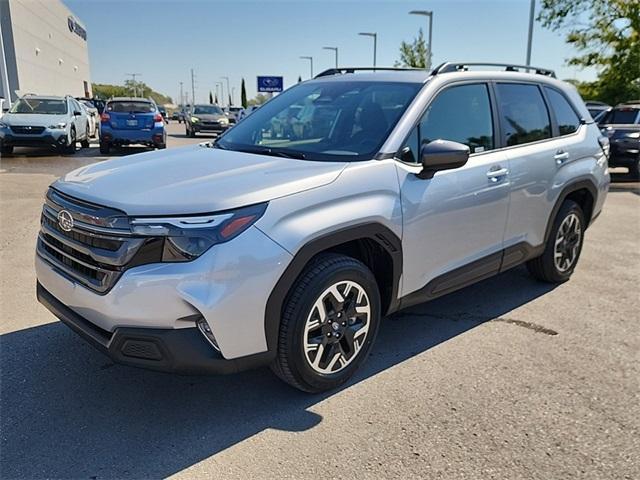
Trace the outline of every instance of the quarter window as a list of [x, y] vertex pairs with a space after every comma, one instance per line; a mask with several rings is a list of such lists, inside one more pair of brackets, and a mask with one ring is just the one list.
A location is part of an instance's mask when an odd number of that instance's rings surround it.
[[551, 137], [551, 125], [548, 111], [539, 88], [535, 85], [517, 84], [497, 84], [501, 122], [507, 145], [512, 146], [538, 141]]
[[580, 119], [564, 96], [555, 89], [544, 87], [550, 106], [554, 113], [558, 126], [560, 135], [565, 135], [573, 133], [579, 128], [580, 123]]
[[419, 151], [420, 147], [434, 140], [442, 139], [458, 142], [469, 146], [471, 153], [478, 153], [495, 148], [492, 115], [487, 84], [468, 84], [449, 88], [437, 95], [428, 107], [419, 124], [412, 132], [406, 142], [401, 153], [402, 160], [411, 163], [419, 163], [420, 159]]

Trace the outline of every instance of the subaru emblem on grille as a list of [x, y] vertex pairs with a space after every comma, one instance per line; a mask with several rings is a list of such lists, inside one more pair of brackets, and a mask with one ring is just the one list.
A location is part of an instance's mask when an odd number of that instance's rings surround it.
[[65, 210], [61, 210], [57, 215], [58, 223], [61, 229], [68, 232], [72, 230], [74, 226], [74, 222], [73, 218], [69, 212]]

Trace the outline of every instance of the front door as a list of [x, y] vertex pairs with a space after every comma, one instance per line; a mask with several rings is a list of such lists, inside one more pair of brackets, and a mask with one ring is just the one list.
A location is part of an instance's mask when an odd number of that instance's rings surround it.
[[[499, 271], [508, 209], [510, 192], [508, 162], [505, 152], [496, 151], [496, 130], [489, 88], [483, 82], [450, 86], [436, 95], [408, 139], [402, 153], [402, 161], [397, 164], [401, 191], [403, 214], [403, 271], [402, 296], [416, 292], [429, 284], [430, 295], [435, 296], [490, 275]], [[431, 179], [420, 179], [415, 174], [420, 171], [419, 156], [420, 146], [437, 139], [453, 140], [468, 145], [471, 153], [468, 163], [461, 168], [437, 172]]]

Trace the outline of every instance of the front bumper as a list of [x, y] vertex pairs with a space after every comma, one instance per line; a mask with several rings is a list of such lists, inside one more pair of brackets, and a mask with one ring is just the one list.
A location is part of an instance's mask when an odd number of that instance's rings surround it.
[[29, 147], [40, 147], [63, 146], [67, 146], [67, 135], [65, 130], [55, 130], [45, 129], [42, 133], [38, 134], [21, 135], [12, 133], [10, 130], [0, 130], [0, 143], [4, 146]]
[[221, 133], [225, 131], [229, 128], [229, 124], [209, 123], [198, 122], [194, 123], [191, 123], [191, 127], [194, 132], [206, 132]]
[[227, 374], [258, 367], [270, 363], [271, 357], [267, 352], [227, 361], [209, 345], [197, 328], [172, 329], [118, 328], [112, 333], [98, 327], [73, 311], [57, 299], [39, 283], [37, 283], [37, 299], [58, 318], [93, 346], [117, 363], [154, 370], [182, 374]]

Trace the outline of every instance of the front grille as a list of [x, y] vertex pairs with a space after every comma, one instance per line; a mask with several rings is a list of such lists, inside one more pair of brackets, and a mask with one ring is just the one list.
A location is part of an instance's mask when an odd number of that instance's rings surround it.
[[[52, 189], [48, 192], [41, 219], [41, 230], [39, 235], [37, 248], [38, 254], [64, 275], [101, 294], [108, 292], [127, 268], [144, 263], [159, 261], [158, 249], [151, 240], [133, 236], [129, 228], [123, 228], [128, 222], [125, 213], [74, 199]], [[74, 220], [74, 225], [70, 231], [63, 230], [58, 221], [58, 213], [63, 210], [67, 211]]]
[[40, 126], [10, 126], [13, 133], [24, 135], [38, 135], [43, 133], [46, 127]]

